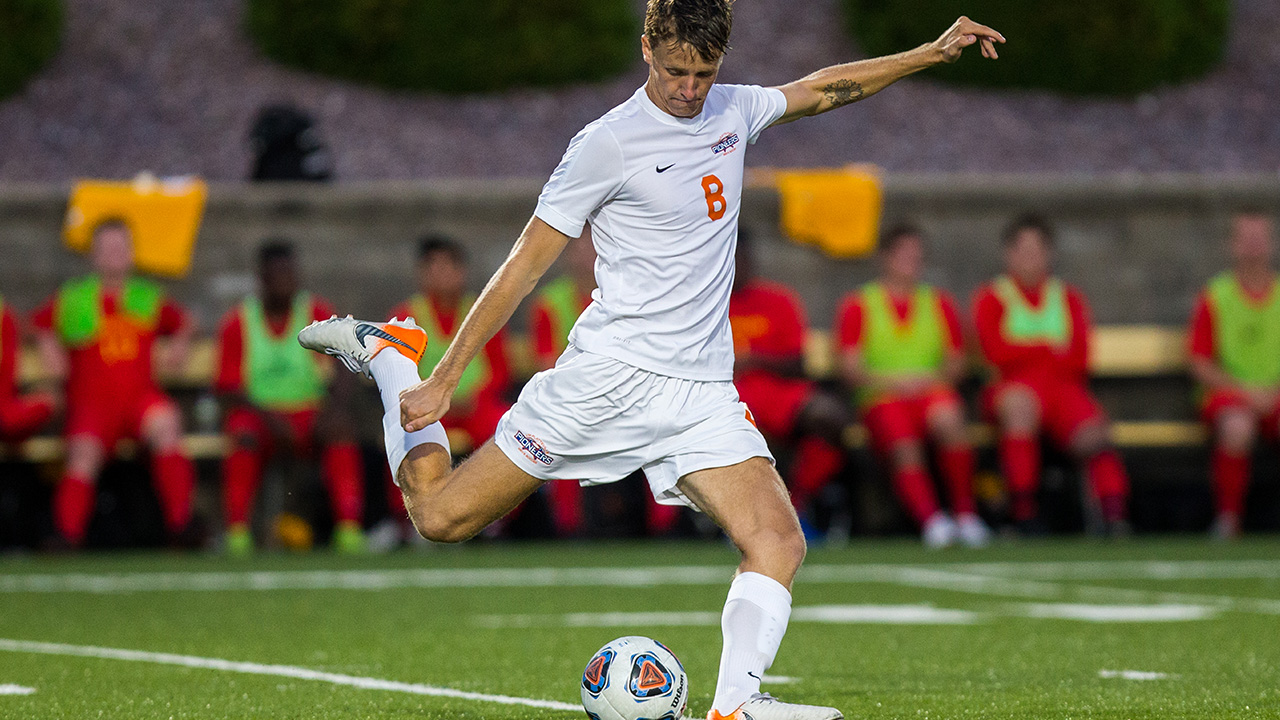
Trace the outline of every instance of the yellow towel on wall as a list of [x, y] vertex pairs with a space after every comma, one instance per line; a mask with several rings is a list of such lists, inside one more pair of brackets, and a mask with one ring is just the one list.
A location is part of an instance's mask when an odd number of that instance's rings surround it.
[[882, 191], [879, 176], [874, 170], [865, 168], [777, 171], [775, 181], [779, 194], [782, 231], [793, 240], [816, 245], [830, 256], [844, 259], [864, 256], [875, 252], [882, 206]]
[[64, 225], [64, 241], [73, 251], [84, 252], [89, 249], [94, 228], [106, 218], [121, 218], [130, 226], [133, 234], [136, 266], [142, 271], [172, 277], [185, 276], [189, 269], [207, 195], [207, 186], [202, 180], [194, 178], [158, 180], [153, 176], [143, 175], [130, 182], [87, 180], [78, 181], [73, 188]]

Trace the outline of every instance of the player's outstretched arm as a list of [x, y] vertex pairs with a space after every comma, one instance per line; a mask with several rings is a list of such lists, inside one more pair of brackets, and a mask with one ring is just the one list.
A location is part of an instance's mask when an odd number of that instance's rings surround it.
[[465, 318], [449, 348], [428, 379], [401, 393], [401, 418], [404, 429], [410, 432], [420, 430], [437, 421], [448, 411], [450, 400], [464, 370], [494, 335], [510, 318], [520, 303], [534, 288], [571, 239], [535, 216], [529, 222], [503, 264], [490, 280]]
[[779, 88], [787, 97], [787, 111], [774, 125], [822, 113], [868, 97], [904, 77], [937, 64], [955, 62], [967, 46], [978, 44], [984, 57], [995, 60], [998, 56], [994, 44], [1006, 42], [1004, 36], [992, 29], [962, 16], [935, 41], [906, 52], [828, 67]]

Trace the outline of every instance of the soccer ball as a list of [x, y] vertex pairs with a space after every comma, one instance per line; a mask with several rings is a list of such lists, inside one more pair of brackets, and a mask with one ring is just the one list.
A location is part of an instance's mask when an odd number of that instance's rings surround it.
[[602, 647], [591, 659], [583, 672], [581, 695], [584, 708], [591, 720], [681, 720], [688, 700], [687, 676], [680, 662], [673, 653], [660, 643], [647, 637], [629, 636], [616, 639]]

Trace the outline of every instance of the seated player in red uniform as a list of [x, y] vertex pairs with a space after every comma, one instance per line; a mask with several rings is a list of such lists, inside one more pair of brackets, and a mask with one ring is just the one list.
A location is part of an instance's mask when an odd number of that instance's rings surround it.
[[729, 310], [734, 346], [734, 383], [755, 424], [771, 443], [793, 444], [795, 453], [787, 479], [794, 506], [806, 522], [816, 497], [844, 466], [845, 458], [842, 448], [843, 431], [853, 420], [841, 401], [820, 389], [804, 375], [803, 360], [807, 323], [801, 299], [788, 287], [757, 277], [755, 270], [755, 249], [753, 239], [740, 227], [735, 258], [735, 272]]
[[339, 552], [361, 552], [365, 546], [362, 526], [364, 485], [359, 449], [348, 430], [353, 423], [341, 419], [335, 402], [326, 407], [327, 390], [325, 374], [327, 359], [308, 352], [296, 342], [298, 332], [312, 322], [333, 316], [332, 306], [320, 298], [300, 290], [294, 245], [287, 241], [277, 240], [265, 243], [259, 251], [259, 295], [248, 297], [224, 316], [219, 333], [218, 364], [215, 386], [225, 409], [224, 430], [233, 446], [224, 463], [224, 518], [227, 525], [226, 550], [239, 556], [252, 552], [254, 543], [248, 526], [254, 498], [260, 483], [264, 464], [275, 452], [286, 451], [293, 457], [309, 456], [319, 447], [322, 474], [329, 493], [335, 525], [333, 545]]
[[[393, 317], [413, 317], [428, 334], [429, 345], [419, 366], [420, 377], [427, 378], [453, 339], [454, 334], [475, 301], [475, 295], [467, 293], [468, 259], [462, 246], [450, 239], [440, 236], [428, 236], [419, 243], [417, 268], [418, 292], [391, 312]], [[484, 350], [466, 370], [453, 397], [449, 413], [441, 420], [446, 429], [466, 432], [471, 447], [478, 447], [492, 437], [499, 420], [510, 406], [505, 397], [510, 380], [505, 331], [500, 331], [485, 345]]]
[[1225, 540], [1239, 535], [1253, 449], [1260, 435], [1273, 440], [1280, 440], [1280, 292], [1273, 263], [1275, 247], [1271, 217], [1253, 209], [1239, 214], [1232, 220], [1230, 246], [1233, 267], [1212, 280], [1198, 298], [1192, 316], [1189, 337], [1192, 372], [1202, 388], [1201, 397], [1203, 417], [1213, 434], [1212, 478], [1218, 512], [1213, 534]]
[[[972, 483], [975, 457], [967, 436], [963, 403], [955, 388], [967, 368], [963, 335], [954, 299], [947, 293], [922, 282], [925, 251], [923, 235], [914, 226], [900, 225], [886, 232], [881, 242], [882, 277], [847, 296], [842, 302], [837, 321], [839, 366], [843, 381], [853, 389], [874, 451], [891, 469], [895, 491], [922, 531], [924, 542], [933, 549], [948, 546], [958, 541], [974, 548], [989, 543], [990, 531], [975, 512]], [[954, 518], [941, 508], [928, 473], [926, 446], [931, 441], [936, 444]]]
[[20, 331], [14, 314], [0, 296], [0, 442], [13, 443], [20, 442], [36, 432], [48, 422], [60, 405], [60, 395], [49, 388], [23, 395], [18, 394], [16, 379], [20, 341]]
[[195, 468], [181, 446], [183, 430], [179, 409], [157, 386], [153, 376], [153, 345], [158, 336], [172, 337], [165, 357], [159, 358], [161, 365], [175, 371], [184, 364], [193, 327], [182, 308], [167, 298], [161, 286], [133, 275], [133, 246], [130, 228], [124, 221], [108, 220], [98, 225], [93, 234], [92, 257], [93, 274], [68, 282], [37, 312], [34, 319], [42, 362], [58, 377], [65, 377], [67, 413], [66, 428], [67, 452], [65, 472], [53, 499], [55, 525], [62, 538], [72, 547], [83, 544], [93, 512], [98, 474], [120, 439], [140, 440], [150, 452], [152, 477], [160, 501], [167, 530], [175, 540], [181, 537], [190, 523]]
[[1051, 226], [1039, 216], [1028, 215], [1014, 221], [1003, 234], [1006, 273], [977, 291], [975, 300], [976, 330], [982, 353], [994, 371], [994, 381], [984, 392], [984, 410], [999, 424], [999, 454], [1010, 493], [1013, 519], [1028, 531], [1038, 530], [1036, 493], [1041, 469], [1039, 438], [1041, 433], [1082, 463], [1103, 521], [1102, 530], [1111, 536], [1128, 534], [1127, 514], [1128, 478], [1119, 454], [1110, 446], [1108, 417], [1088, 388], [1088, 361], [1091, 326], [1089, 309], [1083, 294], [1049, 274], [1054, 238]]

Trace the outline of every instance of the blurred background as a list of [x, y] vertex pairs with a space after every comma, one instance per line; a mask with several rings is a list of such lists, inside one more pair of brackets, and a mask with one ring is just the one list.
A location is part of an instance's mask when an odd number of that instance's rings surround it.
[[[920, 533], [929, 546], [990, 540], [936, 529], [974, 515], [1000, 539], [1056, 533], [1190, 533], [1223, 539], [1280, 529], [1280, 482], [1273, 453], [1280, 383], [1280, 301], [1271, 290], [1272, 219], [1280, 205], [1280, 3], [1275, 0], [1095, 0], [1037, 5], [984, 0], [741, 0], [721, 82], [779, 85], [827, 65], [907, 49], [932, 40], [963, 12], [1006, 35], [998, 63], [966, 55], [957, 65], [920, 74], [850, 108], [769, 130], [749, 151], [741, 213], [755, 276], [795, 312], [735, 310], [735, 339], [757, 395], [743, 398], [758, 416], [780, 416], [765, 429], [813, 542]], [[0, 402], [0, 549], [51, 551], [169, 545], [242, 555], [261, 549], [330, 547], [355, 554], [418, 545], [384, 467], [378, 396], [370, 384], [285, 350], [299, 323], [334, 312], [382, 321], [399, 309], [431, 314], [446, 338], [529, 218], [541, 187], [575, 133], [642, 85], [639, 0], [153, 0], [0, 0], [0, 288], [5, 316]], [[952, 380], [963, 403], [963, 439], [939, 437], [929, 422], [916, 422], [916, 444], [939, 451], [902, 465], [900, 438], [869, 439], [853, 359], [867, 350], [844, 329], [849, 299], [877, 276], [888, 282], [903, 223], [925, 251], [914, 274], [954, 299], [965, 366]], [[1071, 315], [1097, 411], [1062, 432], [1044, 432], [1060, 400], [1042, 392], [1035, 467], [1010, 459], [1009, 424], [983, 397], [1002, 372], [982, 334], [975, 298], [1011, 265], [1010, 223], [1035, 212], [1034, 242], [1052, 251], [1047, 268], [1087, 301], [1088, 317]], [[449, 428], [459, 458], [484, 441], [523, 383], [562, 349], [567, 308], [579, 309], [591, 285], [589, 248], [572, 249], [489, 349]], [[715, 536], [705, 519], [652, 504], [640, 476], [606, 488], [547, 487], [479, 541], [610, 536]], [[1208, 299], [1207, 282], [1233, 270], [1254, 323], [1247, 371], [1234, 366], [1219, 335], [1197, 345], [1187, 332], [1198, 307], [1220, 328], [1239, 318]], [[973, 448], [972, 473], [946, 454], [960, 445]], [[1088, 423], [1104, 429], [1093, 447], [1073, 433]], [[786, 412], [769, 407], [783, 385], [794, 399]], [[811, 417], [813, 403], [839, 409]]]

